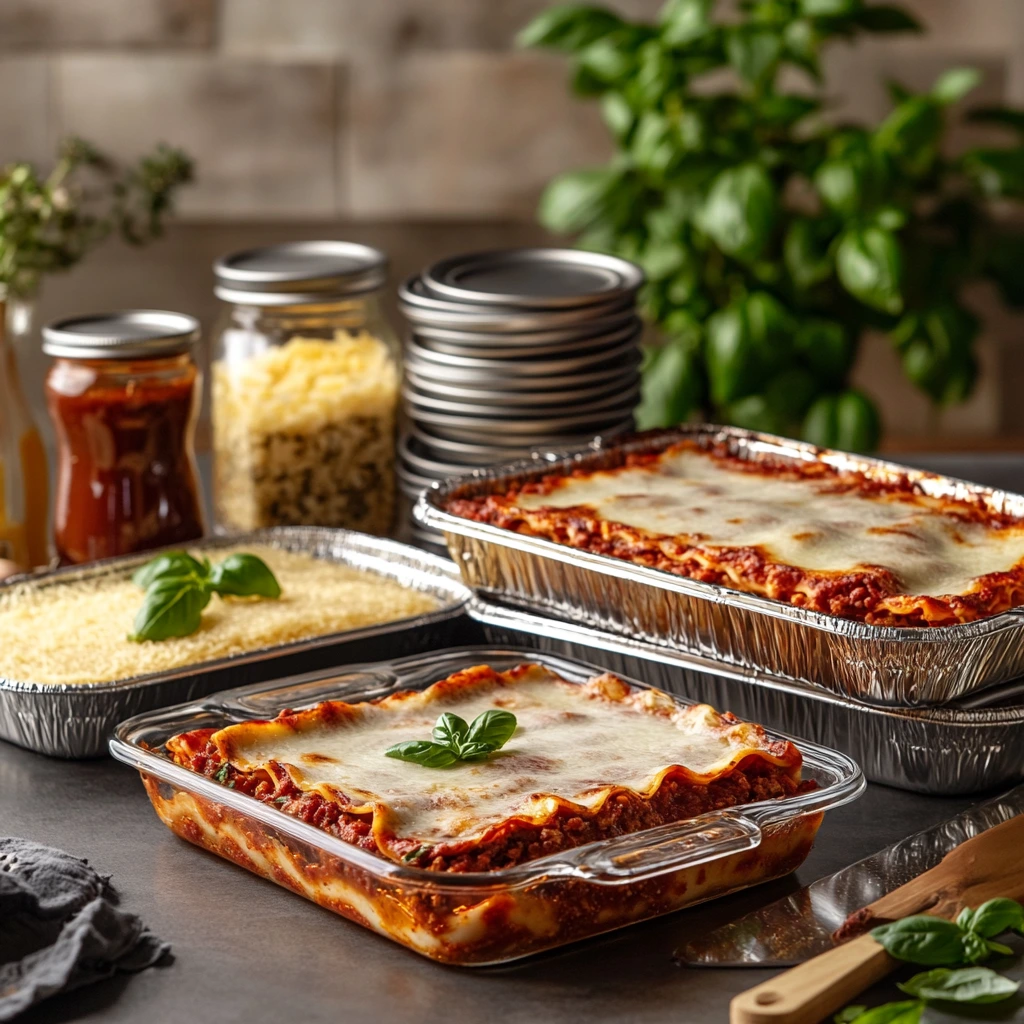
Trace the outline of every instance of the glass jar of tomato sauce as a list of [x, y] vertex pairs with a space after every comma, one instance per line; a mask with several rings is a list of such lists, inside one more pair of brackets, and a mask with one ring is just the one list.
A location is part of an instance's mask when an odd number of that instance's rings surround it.
[[205, 532], [194, 452], [194, 429], [200, 401], [201, 375], [191, 356], [199, 335], [199, 323], [190, 316], [162, 311], [136, 310], [59, 320], [43, 328], [43, 351], [56, 358], [46, 378], [47, 403], [58, 439], [57, 486], [54, 513], [54, 537], [58, 556], [67, 565], [195, 540]]

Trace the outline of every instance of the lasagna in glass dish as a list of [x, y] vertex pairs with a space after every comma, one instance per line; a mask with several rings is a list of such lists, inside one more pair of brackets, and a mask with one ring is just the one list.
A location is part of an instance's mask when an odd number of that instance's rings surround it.
[[710, 446], [684, 439], [659, 451], [631, 453], [615, 468], [574, 470], [520, 483], [498, 493], [450, 498], [445, 507], [450, 514], [692, 579], [766, 597], [801, 608], [879, 626], [930, 627], [972, 622], [1024, 604], [1024, 519], [988, 508], [982, 500], [925, 493], [908, 475], [883, 479], [818, 461], [732, 455], [726, 443]]
[[[793, 871], [808, 854], [825, 809], [856, 796], [864, 784], [850, 759], [808, 744], [809, 752], [729, 715], [559, 658], [524, 664], [505, 651], [487, 664], [474, 664], [470, 652], [447, 652], [319, 682], [308, 680], [269, 691], [271, 706], [333, 691], [346, 695], [297, 710], [283, 705], [273, 719], [242, 718], [236, 704], [175, 709], [160, 721], [157, 735], [142, 718], [123, 724], [111, 746], [115, 755], [138, 766], [159, 816], [179, 835], [439, 961], [462, 964], [499, 963], [686, 906]], [[470, 720], [495, 709], [515, 715], [515, 730], [504, 746], [485, 755], [436, 767], [388, 756], [395, 745], [429, 737], [440, 714]], [[267, 707], [257, 691], [247, 706]], [[352, 690], [379, 695], [352, 701]], [[166, 734], [177, 725], [196, 723], [200, 726]]]

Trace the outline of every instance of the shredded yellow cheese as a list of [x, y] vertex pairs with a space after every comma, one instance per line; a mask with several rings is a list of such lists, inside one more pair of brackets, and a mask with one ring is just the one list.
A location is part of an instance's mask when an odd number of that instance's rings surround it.
[[130, 579], [103, 578], [43, 588], [21, 583], [0, 597], [0, 678], [47, 685], [108, 682], [213, 660], [287, 642], [388, 622], [436, 609], [437, 598], [372, 573], [272, 547], [250, 546], [209, 552], [213, 562], [242, 550], [258, 555], [271, 567], [283, 589], [278, 600], [224, 599], [214, 595], [203, 613], [200, 629], [188, 637], [133, 643], [126, 638], [145, 595]]

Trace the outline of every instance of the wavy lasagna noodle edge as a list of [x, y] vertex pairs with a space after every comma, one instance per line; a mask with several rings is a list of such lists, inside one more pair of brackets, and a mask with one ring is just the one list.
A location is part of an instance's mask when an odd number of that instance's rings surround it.
[[[516, 504], [520, 495], [549, 493], [566, 479], [584, 479], [599, 471], [577, 469], [568, 474], [551, 474], [496, 494], [449, 499], [446, 510], [455, 515], [689, 578], [759, 595], [807, 609], [880, 626], [935, 627], [975, 621], [1024, 604], [1024, 562], [976, 577], [965, 593], [937, 596], [901, 593], [894, 575], [883, 567], [855, 568], [844, 572], [806, 569], [773, 560], [762, 548], [701, 546], [674, 536], [650, 533], [625, 523], [602, 519], [584, 506], [523, 508]], [[729, 454], [723, 446], [704, 447], [693, 441], [681, 441], [660, 452], [627, 455], [619, 469], [648, 467], [669, 452], [696, 451], [739, 473], [822, 481], [834, 490], [900, 497], [933, 512], [997, 528], [1022, 525], [1020, 519], [988, 510], [982, 501], [926, 496], [907, 475], [879, 481], [859, 471], [841, 471], [821, 462], [797, 463], [769, 457], [746, 459]]]
[[729, 753], [702, 773], [674, 763], [657, 770], [643, 790], [606, 784], [583, 805], [561, 795], [539, 792], [545, 813], [516, 814], [492, 824], [473, 838], [427, 845], [414, 835], [398, 835], [392, 810], [385, 800], [362, 801], [323, 783], [305, 789], [295, 768], [272, 760], [239, 768], [239, 751], [254, 740], [269, 746], [276, 739], [357, 723], [369, 705], [386, 711], [410, 704], [441, 710], [475, 691], [514, 686], [544, 668], [524, 664], [502, 674], [484, 665], [453, 674], [421, 691], [404, 691], [358, 705], [332, 700], [298, 712], [285, 710], [275, 720], [243, 722], [220, 730], [206, 729], [180, 734], [167, 741], [166, 749], [176, 763], [205, 774], [389, 859], [442, 871], [484, 870], [505, 867], [564, 849], [747, 802], [788, 796], [814, 786], [801, 780], [802, 755], [791, 741], [771, 740], [760, 725], [742, 722], [707, 705], [680, 706], [666, 694], [653, 689], [635, 691], [611, 673], [574, 685], [549, 672], [554, 683], [579, 687], [585, 697], [671, 719], [686, 728], [724, 739]]

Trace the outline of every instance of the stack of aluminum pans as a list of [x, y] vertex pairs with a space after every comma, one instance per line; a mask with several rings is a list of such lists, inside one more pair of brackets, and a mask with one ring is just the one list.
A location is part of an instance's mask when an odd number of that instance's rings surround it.
[[[632, 412], [639, 399], [641, 323], [635, 309], [636, 294], [643, 282], [643, 272], [632, 263], [606, 255], [569, 249], [531, 248], [469, 254], [443, 259], [399, 288], [400, 307], [411, 325], [405, 345], [405, 376], [402, 393], [406, 424], [399, 451], [398, 480], [405, 495], [414, 497], [434, 480], [464, 473], [473, 468], [511, 461], [538, 450], [574, 450], [588, 445], [596, 435], [613, 436], [633, 429]], [[416, 539], [437, 542], [437, 534], [416, 525]]]

